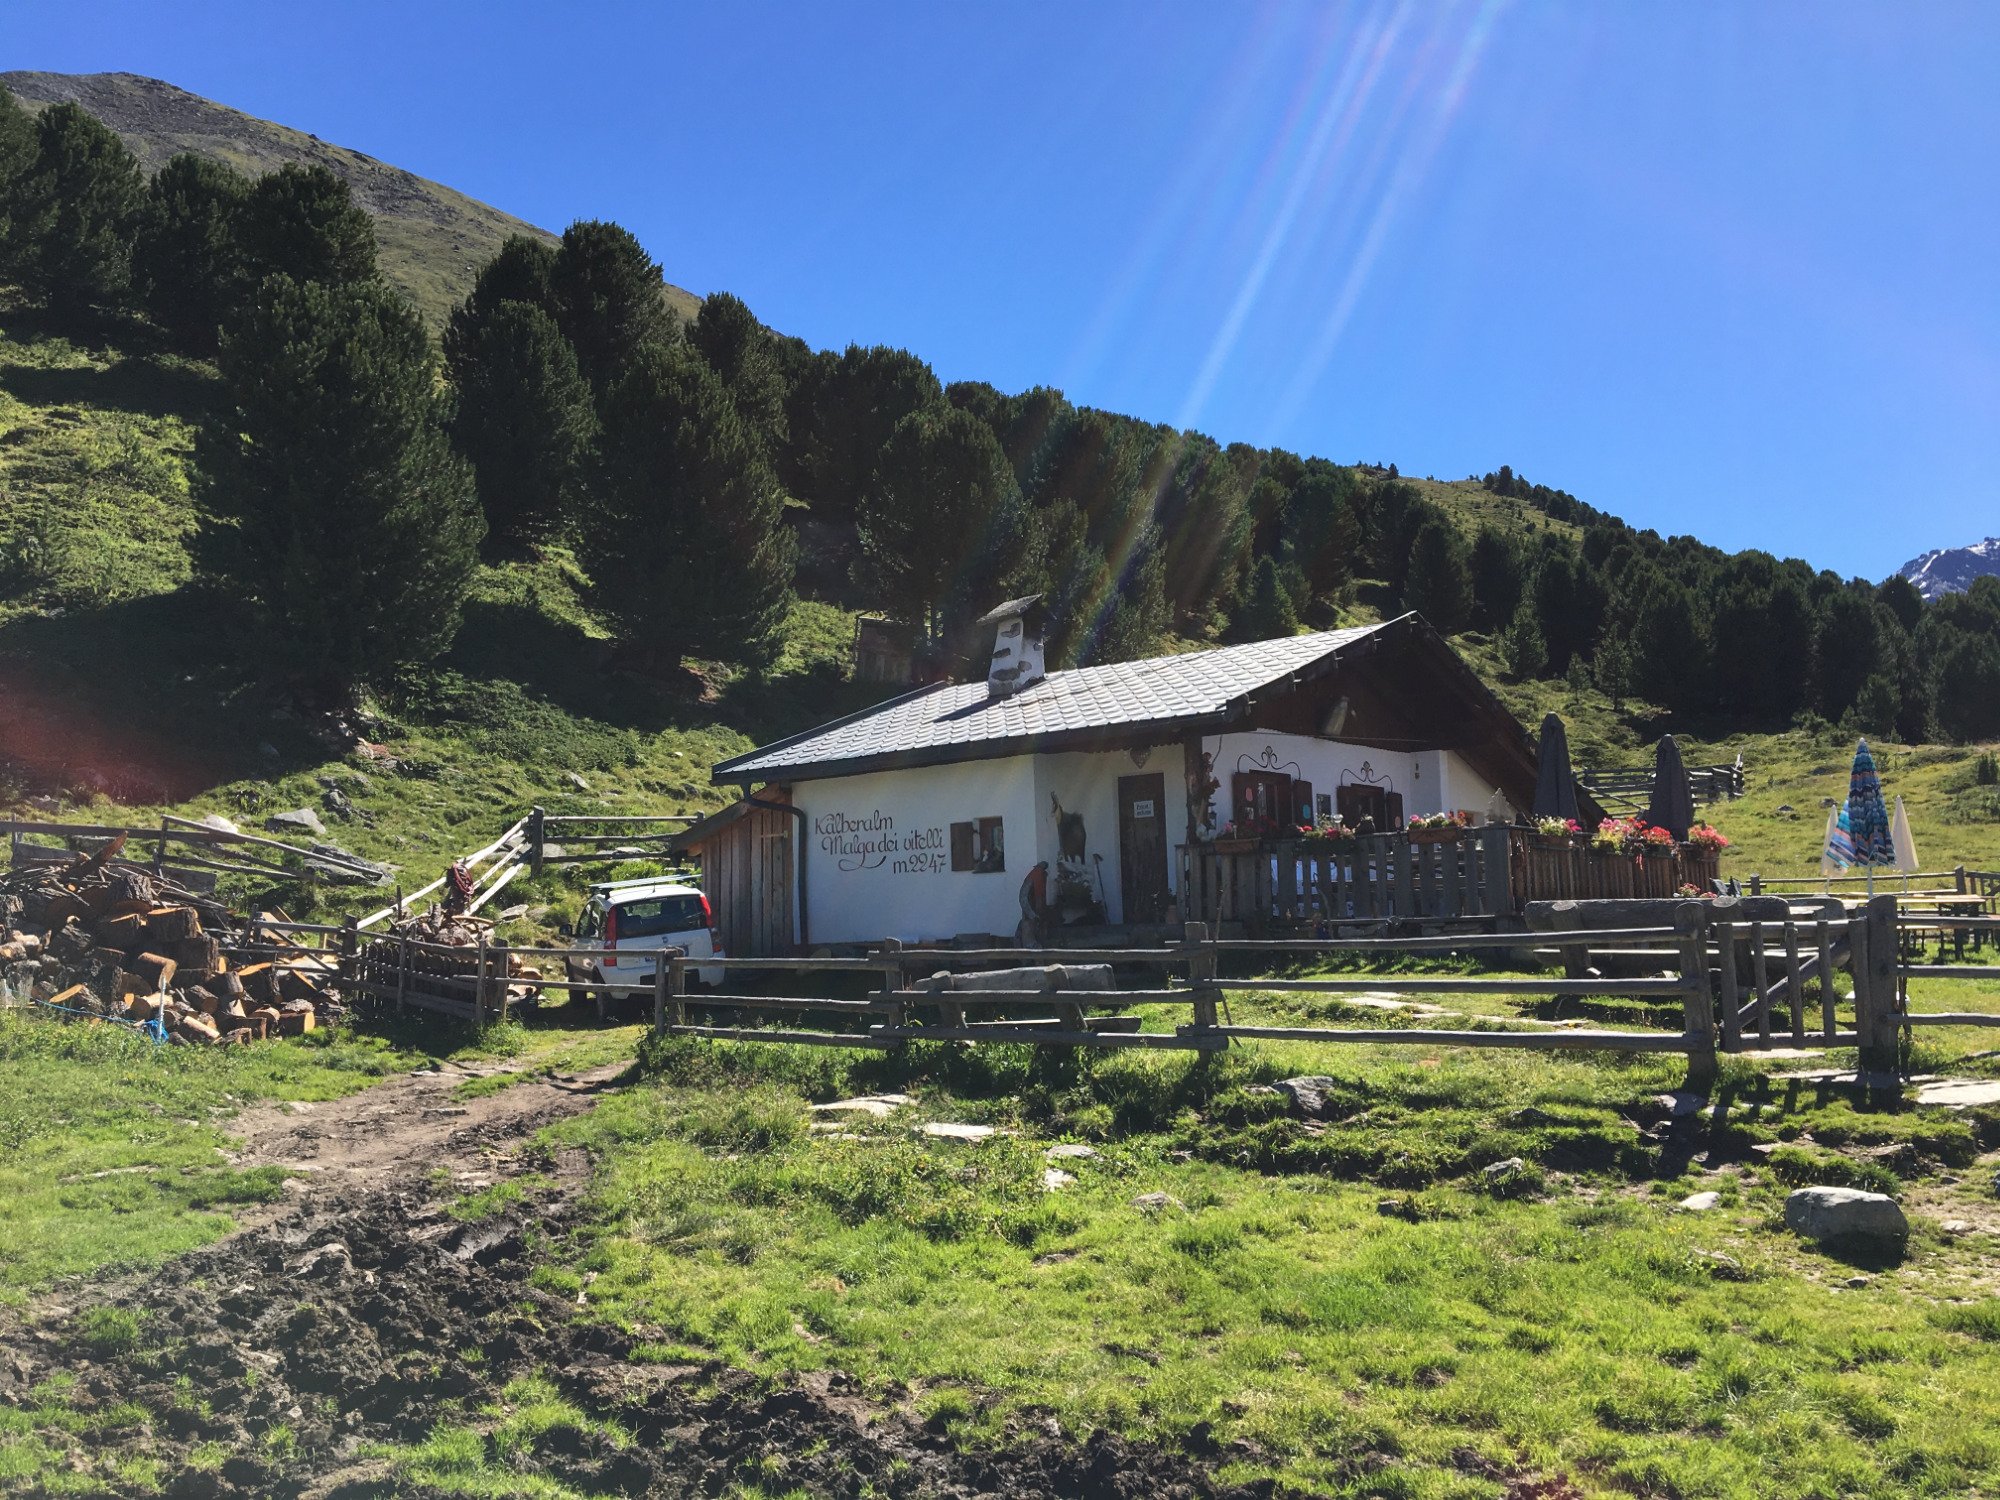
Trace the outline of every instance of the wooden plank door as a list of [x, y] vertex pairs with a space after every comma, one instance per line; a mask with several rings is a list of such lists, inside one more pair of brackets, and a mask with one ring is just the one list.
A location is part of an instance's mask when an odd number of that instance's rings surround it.
[[1118, 816], [1122, 920], [1126, 923], [1156, 923], [1164, 920], [1168, 900], [1166, 814], [1163, 773], [1120, 777], [1118, 783]]

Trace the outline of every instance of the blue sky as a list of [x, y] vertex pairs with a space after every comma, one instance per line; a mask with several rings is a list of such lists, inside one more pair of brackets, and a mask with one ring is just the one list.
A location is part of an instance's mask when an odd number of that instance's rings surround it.
[[820, 345], [899, 343], [930, 359], [942, 378], [1060, 386], [1075, 400], [1240, 439], [1450, 478], [1509, 464], [1638, 523], [1879, 578], [1919, 551], [2000, 531], [2000, 7], [1989, 5], [1230, 4], [796, 5], [109, 4], [15, 3], [0, 26], [5, 67], [143, 72], [412, 168], [553, 229], [587, 215], [625, 222], [689, 290], [737, 292], [770, 324]]

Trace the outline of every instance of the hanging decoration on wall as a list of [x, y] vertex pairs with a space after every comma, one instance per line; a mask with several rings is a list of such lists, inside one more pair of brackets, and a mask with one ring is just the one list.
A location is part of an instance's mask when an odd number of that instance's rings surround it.
[[1259, 771], [1288, 774], [1298, 780], [1302, 774], [1298, 761], [1279, 762], [1274, 748], [1267, 744], [1262, 751], [1254, 755], [1250, 751], [1239, 754], [1235, 768], [1238, 772]]
[[1213, 799], [1221, 784], [1214, 772], [1214, 755], [1204, 750], [1200, 753], [1198, 764], [1185, 778], [1189, 823], [1197, 838], [1206, 840], [1215, 837], [1216, 821]]
[[1052, 816], [1057, 828], [1058, 853], [1053, 903], [1058, 920], [1064, 925], [1085, 924], [1100, 925], [1105, 921], [1106, 905], [1092, 893], [1091, 868], [1087, 853], [1087, 835], [1083, 814], [1065, 811], [1059, 799], [1051, 795]]
[[1142, 746], [1130, 750], [1129, 755], [1135, 769], [1143, 770], [1149, 762], [1152, 752], [1151, 747]]

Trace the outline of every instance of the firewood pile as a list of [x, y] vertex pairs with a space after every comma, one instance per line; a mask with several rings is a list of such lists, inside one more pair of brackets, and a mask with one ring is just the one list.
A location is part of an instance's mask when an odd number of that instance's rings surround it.
[[215, 902], [144, 871], [112, 864], [122, 839], [61, 865], [34, 866], [0, 874], [0, 987], [11, 997], [74, 1016], [146, 1023], [171, 1041], [193, 1044], [235, 1043], [307, 1032], [341, 1018], [331, 954], [299, 947], [289, 937], [260, 931]]

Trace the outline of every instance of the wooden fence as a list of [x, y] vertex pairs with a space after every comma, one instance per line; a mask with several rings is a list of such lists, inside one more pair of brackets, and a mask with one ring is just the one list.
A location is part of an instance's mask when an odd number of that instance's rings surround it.
[[613, 862], [632, 857], [667, 857], [666, 841], [699, 818], [695, 815], [634, 816], [600, 815], [551, 815], [535, 806], [524, 821], [525, 856], [530, 872], [536, 873], [549, 864]]
[[[1577, 782], [1607, 808], [1616, 805], [1631, 811], [1643, 811], [1651, 800], [1655, 778], [1655, 767], [1645, 766], [1626, 768], [1579, 768], [1576, 773]], [[1702, 803], [1738, 798], [1744, 794], [1745, 778], [1742, 761], [1739, 756], [1734, 763], [1687, 767], [1691, 798]]]
[[[658, 1035], [879, 1049], [930, 1041], [1215, 1051], [1245, 1040], [1683, 1054], [1691, 1088], [1713, 1082], [1719, 1054], [1854, 1045], [1871, 1080], [1886, 1082], [1896, 1066], [1898, 1032], [1914, 1026], [2000, 1025], [2000, 1013], [1910, 1013], [1906, 991], [1911, 978], [1974, 979], [2000, 985], [2000, 966], [1910, 962], [1901, 957], [1899, 934], [1971, 924], [2000, 936], [2000, 917], [1959, 918], [1898, 910], [1897, 897], [1884, 894], [1855, 909], [1834, 901], [1787, 907], [1728, 899], [1674, 903], [1670, 925], [1499, 932], [1468, 930], [1419, 936], [1254, 938], [1219, 937], [1203, 923], [1188, 923], [1181, 939], [1152, 947], [1055, 949], [908, 947], [893, 940], [861, 957], [689, 957], [677, 949], [661, 950], [650, 974], [613, 983], [568, 979], [566, 961], [635, 956], [630, 950], [587, 948], [519, 950], [518, 957], [558, 967], [543, 986], [577, 994], [649, 992]], [[1388, 988], [1400, 993], [1639, 998], [1681, 1013], [1679, 1030], [1238, 1025], [1228, 1012], [1227, 993], [1340, 995]], [[335, 929], [276, 923], [271, 930], [338, 935], [343, 985], [379, 1008], [420, 1009], [485, 1022], [508, 1014], [508, 948], [499, 942], [471, 949], [385, 936], [366, 941], [353, 923]], [[1307, 961], [1512, 952], [1630, 954], [1657, 972], [1630, 978], [1542, 974], [1385, 975], [1375, 969], [1292, 977], [1223, 977], [1222, 966], [1259, 968]], [[744, 987], [692, 992], [691, 970], [865, 976], [865, 988], [842, 997], [757, 994]], [[1138, 988], [1062, 989], [1058, 968], [1075, 964], [1135, 966], [1152, 976]], [[1188, 1019], [1169, 1031], [1142, 1031], [1132, 1006], [1185, 1006]], [[1047, 976], [1039, 988], [1019, 988], [1019, 976], [959, 972], [969, 967], [1028, 965]]]
[[[189, 889], [213, 890], [217, 874], [230, 873], [293, 881], [315, 869], [330, 877], [372, 884], [380, 877], [379, 869], [353, 857], [326, 849], [306, 848], [277, 839], [211, 826], [166, 814], [157, 827], [12, 820], [0, 820], [0, 834], [8, 835], [13, 866], [68, 860], [79, 848], [93, 853], [107, 841], [124, 838], [125, 852], [119, 864], [173, 877]], [[292, 864], [278, 863], [266, 850], [290, 857]], [[61, 840], [61, 847], [35, 842], [42, 839]]]
[[1250, 937], [1303, 927], [1398, 919], [1437, 921], [1518, 916], [1530, 901], [1638, 898], [1673, 900], [1685, 884], [1707, 891], [1719, 874], [1717, 854], [1684, 845], [1659, 855], [1601, 854], [1574, 840], [1550, 840], [1524, 828], [1496, 825], [1438, 837], [1395, 832], [1343, 841], [1224, 841], [1180, 847], [1182, 914], [1220, 931], [1239, 926]]
[[1223, 841], [1180, 847], [1183, 915], [1217, 929], [1236, 925], [1257, 934], [1276, 926], [1403, 918], [1497, 917], [1518, 910], [1510, 868], [1510, 828], [1494, 826], [1437, 842], [1401, 833], [1359, 837], [1340, 845], [1309, 840], [1265, 842], [1245, 846]]
[[[874, 1048], [898, 1047], [913, 1041], [1009, 1042], [1035, 1045], [1217, 1051], [1240, 1039], [1685, 1054], [1691, 1084], [1704, 1087], [1715, 1075], [1719, 1040], [1706, 946], [1710, 914], [1705, 902], [1678, 905], [1672, 926], [1537, 934], [1477, 932], [1369, 939], [1224, 939], [1191, 922], [1180, 941], [1144, 949], [913, 949], [892, 943], [866, 957], [847, 959], [690, 959], [670, 949], [654, 974], [654, 1030], [662, 1035]], [[1386, 982], [1399, 992], [1627, 996], [1678, 1001], [1685, 1019], [1681, 1030], [1361, 1028], [1337, 1026], [1289, 1027], [1234, 1023], [1227, 1010], [1227, 992], [1340, 994], [1380, 989]], [[1279, 960], [1472, 953], [1581, 941], [1602, 945], [1671, 943], [1679, 956], [1679, 973], [1646, 978], [1581, 980], [1528, 975], [1418, 976], [1356, 973], [1307, 978], [1221, 978], [1224, 957]], [[881, 976], [880, 992], [847, 1000], [688, 992], [688, 970], [709, 967], [731, 970], [856, 971]], [[1117, 962], [1160, 972], [1156, 982], [1133, 990], [1014, 989], [993, 976], [990, 988], [978, 987], [979, 975], [952, 976], [953, 967], [1019, 963], [1026, 958], [1040, 965]], [[848, 1022], [842, 1030], [714, 1023], [694, 1018], [709, 1007], [781, 1017], [803, 1013]], [[1169, 1032], [1140, 1032], [1135, 1015], [1083, 1017], [1086, 1007], [1185, 1006], [1190, 1019]], [[973, 1012], [1055, 1008], [1057, 1015], [974, 1020]]]

